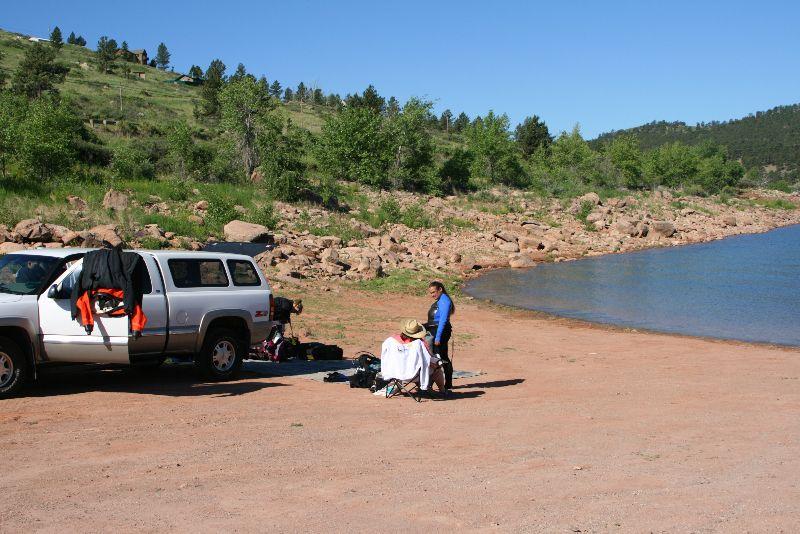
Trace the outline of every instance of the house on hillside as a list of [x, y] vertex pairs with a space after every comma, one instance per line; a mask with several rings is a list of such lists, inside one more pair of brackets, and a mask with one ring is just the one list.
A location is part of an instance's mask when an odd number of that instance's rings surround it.
[[135, 60], [137, 64], [143, 65], [147, 65], [149, 61], [147, 53], [145, 49], [137, 49], [130, 52], [135, 56]]
[[180, 75], [176, 78], [171, 80], [167, 80], [166, 83], [180, 84], [194, 86], [198, 86], [203, 84], [203, 79], [186, 75]]
[[142, 65], [148, 65], [148, 56], [146, 50], [143, 49], [129, 50], [118, 49], [116, 52], [117, 57], [122, 58], [123, 60], [135, 63]]

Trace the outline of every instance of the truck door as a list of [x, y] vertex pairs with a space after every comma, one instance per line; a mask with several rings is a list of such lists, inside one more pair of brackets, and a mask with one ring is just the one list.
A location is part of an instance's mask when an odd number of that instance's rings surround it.
[[48, 296], [51, 292], [46, 290], [39, 298], [39, 312], [43, 351], [47, 360], [54, 361], [92, 363], [116, 363], [129, 364], [128, 342], [129, 338], [129, 320], [128, 316], [112, 317], [102, 314], [94, 314], [95, 325], [91, 334], [87, 334], [83, 326], [71, 318], [70, 293], [81, 272], [83, 261], [79, 261], [58, 278], [55, 283], [57, 290], [53, 296]]

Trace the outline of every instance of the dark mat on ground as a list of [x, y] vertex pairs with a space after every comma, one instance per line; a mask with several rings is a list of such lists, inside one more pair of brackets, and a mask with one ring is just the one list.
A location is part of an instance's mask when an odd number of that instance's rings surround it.
[[[329, 372], [336, 371], [346, 376], [350, 376], [355, 373], [355, 362], [351, 360], [291, 360], [279, 363], [259, 360], [245, 360], [243, 370], [263, 376], [274, 377], [298, 377], [321, 381]], [[485, 373], [481, 371], [474, 371], [454, 370], [453, 379], [476, 377]]]

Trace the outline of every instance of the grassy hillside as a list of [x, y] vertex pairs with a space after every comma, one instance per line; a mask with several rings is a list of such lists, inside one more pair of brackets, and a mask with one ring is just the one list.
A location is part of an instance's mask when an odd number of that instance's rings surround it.
[[[195, 103], [199, 98], [199, 88], [178, 84], [166, 83], [175, 78], [178, 74], [152, 67], [129, 63], [132, 73], [144, 72], [145, 80], [133, 75], [126, 77], [120, 67], [112, 74], [100, 73], [97, 69], [93, 51], [88, 48], [64, 43], [57, 60], [71, 68], [65, 81], [59, 88], [63, 94], [71, 97], [80, 109], [84, 118], [120, 120], [137, 129], [161, 125], [181, 119], [196, 125], [193, 113]], [[0, 51], [4, 55], [0, 67], [10, 74], [16, 69], [26, 49], [33, 44], [24, 36], [0, 30]], [[291, 103], [283, 107], [295, 124], [314, 132], [319, 131], [324, 121], [325, 109], [305, 103], [301, 112], [299, 103]]]
[[708, 141], [727, 146], [731, 155], [739, 159], [748, 167], [758, 167], [797, 176], [800, 171], [800, 104], [794, 104], [756, 113], [740, 119], [689, 126], [682, 122], [654, 122], [630, 129], [614, 131], [602, 134], [593, 142], [596, 146], [607, 142], [620, 134], [631, 134], [637, 137], [643, 149], [652, 149], [667, 143], [679, 141], [693, 146]]

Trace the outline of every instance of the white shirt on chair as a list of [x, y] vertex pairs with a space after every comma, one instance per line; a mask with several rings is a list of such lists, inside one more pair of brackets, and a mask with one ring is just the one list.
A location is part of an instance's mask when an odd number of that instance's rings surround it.
[[431, 356], [422, 340], [416, 339], [404, 344], [395, 337], [390, 337], [383, 342], [381, 352], [381, 374], [384, 379], [412, 380], [419, 371], [420, 388], [424, 390], [428, 389], [430, 381], [430, 372]]

